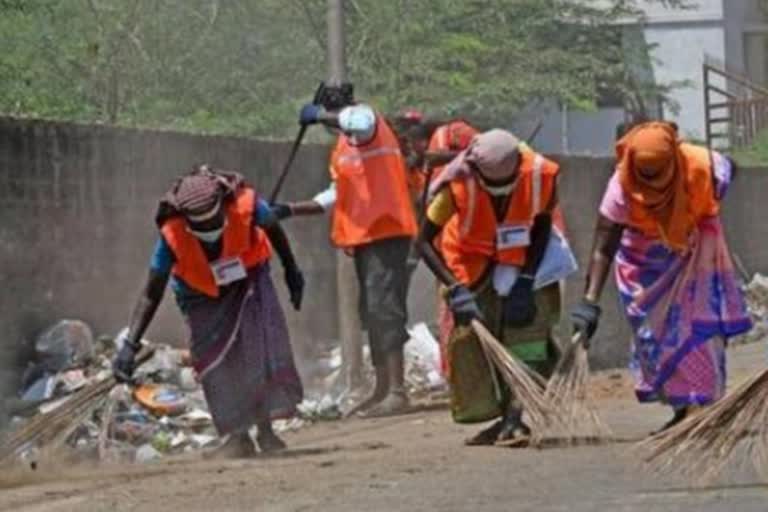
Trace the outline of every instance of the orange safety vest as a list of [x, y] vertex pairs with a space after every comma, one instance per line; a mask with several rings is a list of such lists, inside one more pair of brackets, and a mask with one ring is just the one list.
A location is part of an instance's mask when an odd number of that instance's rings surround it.
[[[449, 184], [457, 212], [443, 228], [441, 250], [447, 266], [461, 283], [471, 286], [479, 282], [490, 268], [492, 263], [521, 266], [525, 263], [527, 246], [499, 247], [497, 238], [499, 227], [520, 227], [531, 228], [535, 216], [546, 209], [552, 198], [559, 169], [557, 164], [530, 150], [522, 150], [519, 174], [503, 220], [498, 221], [490, 195], [474, 176], [458, 178]], [[553, 213], [553, 223], [562, 230], [563, 225], [561, 212], [557, 208]]]
[[[220, 259], [239, 258], [246, 269], [252, 268], [268, 260], [271, 255], [271, 246], [263, 230], [253, 224], [253, 215], [257, 197], [255, 191], [249, 187], [242, 187], [226, 205], [226, 225], [222, 234], [223, 244]], [[180, 215], [166, 221], [161, 228], [162, 235], [172, 251], [176, 260], [172, 268], [173, 275], [195, 290], [214, 298], [219, 297], [219, 289], [200, 241], [189, 231], [186, 220]]]
[[382, 116], [377, 115], [376, 133], [373, 140], [366, 144], [357, 146], [351, 144], [347, 136], [341, 135], [331, 156], [331, 174], [336, 184], [337, 198], [333, 211], [331, 238], [336, 247], [349, 248], [383, 239], [398, 237], [414, 237], [417, 232], [417, 225], [409, 193], [405, 165], [396, 136]]

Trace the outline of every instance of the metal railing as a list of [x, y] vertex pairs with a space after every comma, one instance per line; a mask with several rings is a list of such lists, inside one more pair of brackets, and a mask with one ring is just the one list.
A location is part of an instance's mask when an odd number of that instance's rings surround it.
[[762, 130], [768, 128], [768, 89], [752, 83], [749, 79], [738, 74], [730, 72], [708, 60], [703, 66], [706, 138], [708, 146], [726, 149], [742, 148], [751, 144]]

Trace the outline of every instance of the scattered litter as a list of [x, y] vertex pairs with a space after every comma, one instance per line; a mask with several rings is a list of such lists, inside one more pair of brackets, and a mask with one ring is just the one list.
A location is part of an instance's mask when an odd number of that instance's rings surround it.
[[733, 343], [743, 343], [743, 344], [762, 341], [768, 336], [768, 277], [761, 274], [757, 273], [749, 284], [744, 287], [745, 295], [748, 309], [754, 325], [753, 329], [749, 332], [732, 340]]
[[85, 375], [84, 371], [80, 369], [69, 370], [58, 375], [57, 380], [57, 385], [61, 388], [64, 393], [69, 394], [85, 387], [89, 382]]
[[187, 430], [191, 430], [198, 431], [210, 427], [212, 424], [212, 417], [208, 412], [197, 408], [189, 411], [175, 418], [164, 418], [165, 422], [176, 428]]
[[319, 400], [306, 400], [299, 404], [298, 409], [299, 416], [303, 419], [316, 421], [321, 420], [337, 420], [341, 418], [342, 414], [338, 404], [330, 395], [325, 395]]
[[218, 439], [217, 436], [204, 434], [194, 434], [188, 437], [195, 448], [203, 448], [213, 443]]
[[190, 442], [190, 436], [181, 431], [179, 431], [171, 437], [169, 441], [169, 445], [171, 449], [176, 449], [184, 446]]
[[163, 430], [156, 432], [151, 441], [151, 446], [161, 453], [166, 453], [170, 452], [173, 437], [167, 432]]
[[165, 385], [158, 385], [147, 384], [139, 386], [135, 389], [133, 395], [135, 400], [149, 411], [158, 416], [175, 416], [184, 413], [187, 407], [187, 402], [183, 394], [177, 390]]
[[145, 463], [160, 459], [163, 455], [150, 444], [144, 444], [136, 451], [135, 458], [136, 463]]
[[113, 437], [118, 440], [127, 442], [132, 444], [145, 443], [150, 441], [158, 431], [158, 427], [144, 411], [137, 408], [126, 411], [117, 413], [114, 418], [113, 431]]
[[89, 326], [80, 320], [61, 320], [40, 335], [35, 344], [35, 350], [38, 361], [50, 372], [58, 372], [68, 368], [80, 366], [88, 363], [94, 354], [94, 339], [93, 334]]
[[57, 380], [55, 375], [47, 375], [42, 377], [36, 381], [28, 388], [24, 391], [21, 397], [21, 400], [30, 402], [43, 401], [52, 398], [55, 390]]
[[[33, 421], [37, 413], [50, 414], [59, 422], [70, 421], [72, 428], [62, 432], [57, 444], [58, 448], [69, 448], [76, 458], [88, 457], [113, 462], [149, 462], [170, 455], [199, 451], [219, 440], [201, 385], [193, 368], [189, 351], [146, 341], [157, 348], [151, 359], [142, 364], [135, 376], [141, 384], [135, 388], [116, 386], [98, 401], [87, 401], [87, 394], [112, 385], [111, 360], [127, 336], [127, 328], [114, 337], [99, 337], [96, 343], [90, 328], [81, 321], [64, 320], [47, 329], [37, 340], [35, 358], [29, 364], [19, 393], [4, 404], [6, 409], [12, 412], [11, 424], [12, 434], [23, 440], [24, 428], [35, 427]], [[317, 422], [339, 420], [349, 405], [358, 402], [367, 392], [364, 386], [349, 391], [342, 367], [341, 348], [328, 344], [325, 353], [317, 355], [305, 368], [306, 399], [298, 405], [296, 418], [273, 421], [273, 428], [280, 433], [300, 430]], [[411, 338], [405, 349], [407, 385], [410, 393], [431, 393], [446, 386], [440, 372], [439, 346], [425, 324], [418, 324], [409, 330]], [[50, 440], [39, 438], [40, 445], [30, 443], [10, 453], [29, 462]], [[370, 384], [374, 380], [368, 347], [363, 348], [363, 380]], [[69, 402], [77, 406], [75, 418], [66, 418], [58, 409]]]
[[180, 389], [184, 391], [191, 391], [195, 390], [199, 387], [199, 383], [195, 371], [191, 368], [185, 367], [180, 369], [177, 375], [176, 382]]
[[441, 358], [439, 344], [425, 323], [419, 323], [408, 330], [411, 339], [405, 344], [405, 360], [406, 382], [412, 392], [427, 392], [443, 390], [448, 386], [441, 372]]

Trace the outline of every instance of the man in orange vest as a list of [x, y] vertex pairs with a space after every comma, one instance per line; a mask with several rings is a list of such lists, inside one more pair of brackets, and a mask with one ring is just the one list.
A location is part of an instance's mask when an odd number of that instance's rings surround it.
[[424, 173], [434, 179], [441, 173], [445, 165], [455, 158], [460, 152], [466, 149], [474, 136], [478, 134], [478, 130], [462, 119], [456, 119], [448, 121], [434, 119], [422, 118], [416, 122], [411, 123], [405, 130], [405, 137], [408, 148], [408, 163], [410, 167], [430, 170]]
[[300, 121], [302, 125], [321, 124], [341, 131], [331, 156], [330, 167], [332, 185], [312, 200], [288, 204], [277, 204], [272, 207], [280, 218], [296, 215], [312, 215], [332, 211], [331, 239], [333, 244], [351, 255], [354, 259], [360, 292], [359, 309], [362, 324], [368, 333], [370, 352], [376, 375], [374, 393], [356, 409], [370, 416], [385, 416], [399, 413], [407, 408], [408, 402], [404, 382], [404, 361], [403, 346], [409, 337], [406, 330], [408, 277], [407, 260], [410, 245], [417, 232], [417, 225], [409, 193], [405, 166], [396, 135], [382, 116], [365, 104], [356, 104], [350, 92], [346, 94], [332, 95], [332, 101], [325, 101], [323, 106], [308, 104], [301, 110]]
[[519, 142], [515, 136], [503, 130], [492, 130], [475, 136], [467, 149], [451, 162], [430, 187], [431, 198], [420, 238], [420, 246], [425, 261], [445, 287], [447, 300], [454, 322], [445, 351], [452, 396], [453, 420], [462, 423], [483, 422], [502, 416], [501, 420], [467, 441], [467, 444], [524, 444], [530, 435], [530, 430], [522, 420], [522, 409], [512, 390], [505, 388], [488, 365], [475, 334], [468, 324], [474, 319], [481, 319], [513, 355], [544, 375], [552, 370], [558, 354], [551, 332], [559, 320], [560, 298], [557, 280], [544, 281], [538, 270], [553, 232], [562, 229], [556, 190], [559, 167]]
[[[420, 224], [426, 211], [427, 192], [430, 183], [439, 176], [447, 164], [468, 147], [474, 136], [478, 134], [478, 130], [462, 119], [456, 119], [449, 121], [427, 118], [422, 113], [412, 110], [406, 110], [397, 117], [397, 123], [401, 132], [407, 156], [406, 160], [411, 178], [412, 186], [421, 213]], [[447, 346], [447, 341], [452, 325], [449, 312], [438, 289], [437, 297], [438, 327], [440, 343], [443, 347]], [[420, 257], [416, 243], [413, 252], [409, 260], [411, 268], [415, 268]], [[435, 243], [439, 245], [439, 239]]]
[[160, 230], [144, 291], [134, 310], [129, 329], [113, 365], [115, 377], [124, 382], [131, 379], [140, 342], [162, 299], [169, 278], [178, 304], [189, 326], [193, 363], [219, 434], [229, 439], [212, 454], [217, 456], [240, 457], [254, 455], [256, 450], [248, 431], [253, 424], [258, 426], [257, 444], [262, 453], [282, 449], [286, 445], [272, 430], [272, 420], [292, 416], [302, 399], [302, 386], [294, 364], [285, 318], [270, 276], [269, 260], [274, 246], [281, 260], [292, 304], [298, 311], [302, 300], [304, 281], [285, 234], [268, 206], [239, 174], [213, 170], [206, 166], [200, 166], [177, 181], [159, 205], [156, 222]]

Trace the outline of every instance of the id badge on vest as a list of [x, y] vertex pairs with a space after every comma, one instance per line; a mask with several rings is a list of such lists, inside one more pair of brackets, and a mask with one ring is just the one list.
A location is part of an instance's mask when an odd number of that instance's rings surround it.
[[498, 250], [511, 249], [511, 248], [526, 247], [530, 244], [530, 229], [528, 225], [502, 225], [497, 228], [497, 237], [496, 244]]
[[210, 267], [214, 277], [217, 286], [225, 286], [232, 283], [246, 278], [247, 274], [246, 270], [240, 258], [235, 257], [233, 258], [227, 258], [218, 260], [210, 263]]

